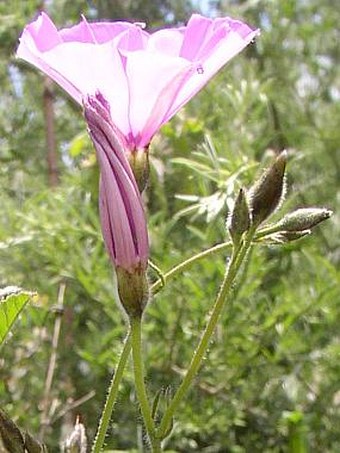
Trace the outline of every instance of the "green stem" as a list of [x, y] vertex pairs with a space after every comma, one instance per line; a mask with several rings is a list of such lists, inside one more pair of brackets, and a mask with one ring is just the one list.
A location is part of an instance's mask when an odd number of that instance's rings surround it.
[[[92, 453], [100, 453], [104, 442], [108, 426], [112, 413], [113, 408], [117, 395], [120, 382], [122, 378], [126, 363], [128, 357], [131, 349], [131, 331], [127, 337], [124, 346], [118, 365], [117, 369], [111, 381], [106, 402], [103, 411], [96, 436], [92, 449]], [[193, 256], [176, 266], [166, 273], [165, 273], [163, 278], [158, 279], [150, 288], [152, 294], [156, 294], [164, 284], [164, 280], [173, 278], [178, 274], [189, 268], [192, 264], [201, 259], [219, 252], [228, 248], [231, 246], [231, 242], [225, 242], [210, 248]]]
[[119, 360], [117, 368], [115, 371], [109, 387], [107, 397], [98, 428], [94, 443], [92, 447], [92, 453], [99, 453], [102, 449], [105, 439], [106, 434], [111, 417], [113, 409], [117, 396], [119, 387], [123, 374], [126, 364], [128, 358], [131, 350], [131, 333], [129, 332], [125, 340], [124, 346]]
[[254, 239], [256, 239], [254, 240], [260, 239], [266, 236], [277, 232], [282, 231], [282, 227], [280, 225], [276, 224], [272, 225], [270, 225], [266, 226], [257, 232]]
[[174, 267], [168, 272], [163, 274], [163, 279], [159, 279], [151, 286], [150, 290], [152, 294], [156, 294], [161, 288], [166, 280], [174, 277], [178, 274], [181, 273], [188, 268], [195, 262], [201, 259], [224, 250], [231, 246], [231, 242], [225, 242], [212, 247], [189, 258], [178, 265]]
[[135, 385], [137, 395], [139, 402], [142, 415], [153, 453], [157, 453], [161, 451], [160, 441], [156, 438], [155, 433], [156, 432], [155, 425], [152, 415], [148, 399], [144, 380], [144, 376], [142, 356], [141, 324], [141, 318], [135, 317], [130, 319], [132, 342], [132, 352], [134, 369]]
[[218, 294], [212, 311], [204, 332], [197, 347], [185, 376], [174, 397], [164, 413], [157, 435], [160, 439], [164, 438], [175, 412], [188, 390], [198, 370], [209, 345], [210, 340], [228, 296], [230, 295], [235, 278], [240, 267], [250, 247], [254, 232], [250, 229], [243, 243], [238, 249], [234, 250], [230, 262], [228, 266], [220, 289]]

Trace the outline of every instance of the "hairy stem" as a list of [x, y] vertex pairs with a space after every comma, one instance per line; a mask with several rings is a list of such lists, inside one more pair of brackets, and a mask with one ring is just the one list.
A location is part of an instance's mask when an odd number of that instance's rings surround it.
[[124, 343], [124, 345], [118, 364], [117, 368], [115, 371], [109, 387], [107, 397], [98, 428], [94, 443], [92, 449], [92, 453], [100, 453], [104, 443], [106, 434], [111, 417], [113, 409], [117, 396], [119, 387], [123, 374], [126, 364], [128, 358], [131, 350], [131, 333], [129, 332]]
[[157, 435], [161, 440], [165, 437], [175, 412], [186, 394], [199, 368], [209, 345], [210, 340], [226, 301], [231, 294], [234, 281], [238, 271], [250, 247], [254, 232], [250, 230], [241, 246], [238, 249], [234, 250], [228, 266], [221, 286], [204, 332], [201, 338], [198, 346], [192, 358], [191, 362], [184, 378], [163, 416]]
[[157, 453], [161, 451], [160, 441], [155, 437], [155, 424], [153, 419], [145, 385], [144, 378], [142, 355], [141, 325], [141, 318], [135, 317], [130, 319], [131, 326], [132, 346], [132, 352], [134, 369], [135, 385], [136, 391], [140, 406], [141, 411], [145, 426], [151, 446], [152, 452]]
[[181, 273], [188, 268], [194, 263], [199, 260], [224, 250], [231, 246], [231, 242], [224, 242], [226, 243], [221, 243], [214, 246], [208, 249], [193, 256], [179, 264], [174, 267], [167, 272], [163, 274], [163, 278], [158, 279], [151, 287], [150, 290], [152, 294], [156, 294], [161, 288], [166, 280], [173, 278], [177, 275]]

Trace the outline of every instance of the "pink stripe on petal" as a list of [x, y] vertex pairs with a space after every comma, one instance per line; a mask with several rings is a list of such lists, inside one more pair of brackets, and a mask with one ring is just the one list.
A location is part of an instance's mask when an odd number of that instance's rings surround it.
[[134, 177], [126, 156], [126, 149], [127, 143], [123, 135], [111, 120], [109, 106], [106, 101], [100, 93], [95, 96], [91, 96], [84, 100], [85, 112], [85, 117], [91, 131], [102, 146], [106, 145], [107, 150], [113, 149], [114, 152], [109, 153], [109, 159], [111, 155], [118, 159], [121, 167], [125, 170], [127, 176], [131, 181], [134, 186], [136, 192], [139, 192]]
[[108, 205], [107, 197], [105, 195], [105, 191], [103, 185], [102, 176], [100, 176], [99, 187], [99, 208], [101, 223], [101, 227], [105, 245], [108, 252], [111, 258], [112, 262], [116, 262], [116, 252], [114, 243], [113, 236], [112, 228], [109, 216]]
[[203, 17], [197, 14], [191, 15], [191, 17], [186, 27], [182, 46], [179, 55], [191, 61], [195, 60], [195, 57], [204, 43], [210, 36], [212, 32], [211, 28], [213, 24], [212, 19]]
[[[135, 267], [139, 265], [139, 260], [131, 229], [129, 226], [129, 221], [120, 189], [115, 178], [112, 174], [111, 169], [105, 154], [101, 155], [102, 154], [97, 145], [96, 148], [101, 170], [101, 181], [100, 190], [101, 210], [102, 220], [109, 223], [104, 225], [103, 232], [105, 243], [111, 244], [114, 251], [114, 264], [120, 266], [127, 270], [131, 270]], [[102, 210], [106, 211], [104, 216]]]

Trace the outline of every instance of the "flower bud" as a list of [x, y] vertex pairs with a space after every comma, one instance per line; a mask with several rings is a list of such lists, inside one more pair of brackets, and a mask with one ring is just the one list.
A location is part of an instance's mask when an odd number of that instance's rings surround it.
[[261, 177], [250, 190], [248, 198], [251, 212], [253, 225], [257, 226], [269, 217], [278, 207], [283, 197], [284, 191], [284, 179], [287, 156], [286, 151], [282, 151], [278, 156], [270, 167], [266, 170], [264, 172]]
[[89, 132], [95, 146], [101, 174], [100, 180], [99, 203], [102, 231], [106, 247], [113, 262], [114, 266], [121, 267], [130, 272], [141, 266], [146, 270], [149, 254], [149, 249], [146, 219], [141, 194], [126, 156], [126, 142], [111, 120], [108, 104], [101, 94], [97, 92], [96, 96], [89, 96], [84, 102], [84, 112], [88, 124]]
[[123, 268], [118, 266], [116, 269], [117, 284], [119, 299], [122, 306], [129, 318], [141, 317], [149, 299], [149, 287], [145, 268], [141, 267], [135, 269], [131, 272], [126, 270]]
[[281, 229], [287, 231], [301, 231], [310, 229], [314, 227], [323, 221], [329, 219], [333, 213], [329, 210], [324, 208], [301, 208], [288, 214], [283, 217], [277, 225]]
[[248, 230], [250, 226], [250, 215], [248, 203], [246, 198], [244, 189], [241, 188], [235, 201], [234, 206], [227, 220], [227, 227], [230, 235], [235, 246], [238, 244], [244, 232]]

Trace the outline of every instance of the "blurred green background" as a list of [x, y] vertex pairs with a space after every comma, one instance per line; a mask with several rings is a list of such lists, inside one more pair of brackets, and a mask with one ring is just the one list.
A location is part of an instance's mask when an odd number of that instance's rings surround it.
[[[203, 10], [206, 14], [239, 17], [263, 31], [257, 42], [228, 64], [154, 139], [151, 149], [151, 179], [145, 199], [148, 210], [152, 260], [163, 270], [226, 238], [224, 223], [230, 201], [241, 185], [249, 186], [259, 170], [275, 152], [285, 147], [289, 154], [287, 200], [282, 210], [311, 205], [325, 206], [336, 211], [330, 222], [316, 229], [313, 236], [282, 247], [256, 248], [243, 272], [236, 300], [224, 313], [197, 381], [176, 419], [174, 430], [167, 444], [168, 450], [182, 452], [340, 452], [340, 323], [339, 265], [340, 137], [339, 10], [334, 0], [232, 0], [228, 1], [150, 0], [49, 0], [43, 6], [59, 27], [77, 22], [82, 12], [89, 20], [122, 18], [148, 22], [150, 28], [185, 22], [193, 11]], [[13, 57], [23, 26], [34, 18], [42, 5], [41, 0], [0, 2], [0, 287], [14, 284], [39, 293], [22, 314], [0, 352], [0, 404], [21, 427], [37, 435], [41, 429], [44, 384], [50, 357], [58, 294], [65, 284], [64, 306], [56, 365], [44, 441], [54, 453], [79, 414], [92, 441], [112, 371], [116, 364], [127, 327], [114, 300], [111, 266], [101, 238], [97, 206], [98, 169], [80, 109], [55, 85], [50, 86], [41, 74]], [[154, 299], [145, 316], [145, 358], [149, 391], [154, 395], [159, 389], [177, 385], [196, 344], [224, 272], [226, 253], [211, 260], [204, 260], [167, 285]], [[130, 366], [126, 373], [106, 445], [113, 450], [143, 451], [143, 436]], [[46, 129], [51, 126], [50, 145], [46, 144]]]

